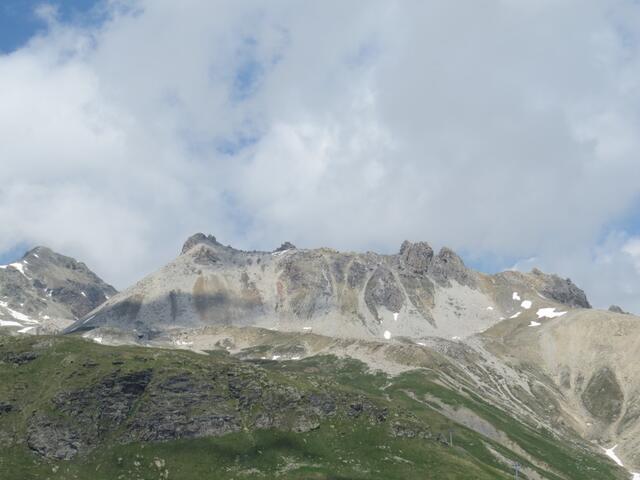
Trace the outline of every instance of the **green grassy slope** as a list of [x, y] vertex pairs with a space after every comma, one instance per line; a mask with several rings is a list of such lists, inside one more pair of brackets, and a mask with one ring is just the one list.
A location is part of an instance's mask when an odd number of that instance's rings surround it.
[[[198, 479], [280, 478], [285, 479], [513, 479], [510, 462], [517, 461], [525, 468], [520, 478], [579, 479], [622, 479], [628, 477], [605, 459], [523, 425], [469, 393], [455, 392], [439, 385], [436, 374], [417, 371], [390, 378], [382, 374], [371, 374], [360, 362], [327, 356], [287, 362], [247, 362], [217, 351], [206, 356], [183, 351], [101, 346], [71, 337], [0, 337], [0, 479]], [[441, 411], [442, 405], [467, 408], [505, 434], [511, 444], [499, 443], [452, 421]], [[62, 446], [57, 450], [41, 445], [43, 437]], [[454, 446], [448, 445], [449, 430], [453, 430]]]

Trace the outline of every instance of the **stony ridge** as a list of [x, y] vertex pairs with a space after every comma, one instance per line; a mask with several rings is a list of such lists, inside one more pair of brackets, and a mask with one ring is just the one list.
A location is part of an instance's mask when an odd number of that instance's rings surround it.
[[115, 327], [137, 332], [145, 338], [161, 335], [173, 329], [202, 327], [208, 325], [258, 326], [293, 331], [312, 330], [330, 336], [391, 339], [400, 336], [416, 338], [427, 336], [455, 337], [468, 336], [483, 330], [522, 309], [512, 300], [515, 290], [541, 306], [590, 308], [585, 294], [569, 280], [535, 271], [531, 273], [507, 272], [496, 275], [486, 275], [469, 269], [455, 252], [445, 247], [436, 254], [428, 243], [404, 241], [397, 254], [341, 252], [330, 249], [299, 249], [287, 242], [272, 252], [242, 251], [221, 244], [214, 236], [198, 233], [186, 241], [178, 258], [107, 302], [66, 331], [85, 331], [101, 327]]

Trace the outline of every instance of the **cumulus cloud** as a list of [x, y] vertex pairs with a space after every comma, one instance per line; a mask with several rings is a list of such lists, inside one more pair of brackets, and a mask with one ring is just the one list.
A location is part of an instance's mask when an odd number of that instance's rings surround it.
[[185, 236], [198, 229], [241, 247], [270, 249], [286, 238], [302, 245], [394, 251], [404, 238], [423, 239], [481, 256], [535, 257], [541, 266], [570, 276], [602, 304], [615, 303], [640, 311], [632, 233], [610, 233], [607, 227], [628, 215], [640, 193], [638, 118], [640, 60], [638, 56], [639, 8], [635, 2], [619, 0], [536, 2], [506, 0], [451, 2], [374, 1], [370, 2], [221, 2], [144, 0], [102, 2], [92, 14], [102, 22], [61, 24], [53, 10], [41, 10], [50, 28], [17, 51], [0, 57], [0, 136], [3, 180], [0, 189], [0, 251], [22, 242], [44, 243], [84, 259], [121, 288], [173, 256]]

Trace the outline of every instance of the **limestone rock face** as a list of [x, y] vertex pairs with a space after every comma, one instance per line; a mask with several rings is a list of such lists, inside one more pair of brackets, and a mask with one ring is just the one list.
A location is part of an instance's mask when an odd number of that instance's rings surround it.
[[252, 326], [291, 331], [312, 331], [334, 337], [393, 340], [397, 337], [466, 337], [487, 329], [521, 309], [520, 303], [512, 299], [512, 292], [518, 291], [539, 308], [588, 305], [583, 292], [570, 282], [555, 276], [511, 272], [490, 276], [469, 269], [455, 252], [443, 247], [436, 256], [428, 243], [405, 241], [397, 254], [342, 252], [326, 248], [299, 249], [289, 242], [272, 252], [244, 251], [223, 245], [213, 236], [197, 233], [185, 242], [180, 257], [110, 300], [66, 330], [70, 332], [84, 332], [103, 327], [123, 329], [143, 338], [156, 338], [177, 329], [195, 329], [210, 326]]

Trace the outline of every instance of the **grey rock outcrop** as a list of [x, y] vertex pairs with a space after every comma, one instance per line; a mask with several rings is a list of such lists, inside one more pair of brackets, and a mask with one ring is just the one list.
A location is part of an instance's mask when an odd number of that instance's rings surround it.
[[27, 444], [31, 450], [43, 457], [53, 460], [69, 460], [76, 456], [79, 450], [83, 449], [83, 443], [78, 432], [67, 424], [63, 423], [42, 415], [35, 415], [30, 421], [27, 433]]
[[533, 269], [532, 274], [540, 278], [544, 281], [544, 285], [540, 293], [547, 297], [574, 308], [592, 308], [584, 291], [578, 287], [569, 279], [563, 279], [556, 275], [552, 275], [546, 274], [537, 269]]
[[116, 435], [119, 442], [152, 442], [194, 438], [217, 437], [247, 429], [272, 429], [301, 433], [317, 429], [324, 420], [338, 415], [351, 421], [361, 419], [373, 424], [384, 423], [389, 415], [388, 409], [380, 407], [369, 399], [360, 395], [331, 393], [320, 388], [311, 390], [275, 381], [267, 376], [264, 370], [247, 364], [216, 362], [208, 362], [195, 371], [177, 368], [175, 373], [156, 372], [151, 369], [131, 372], [124, 374], [116, 371], [84, 387], [58, 392], [44, 412], [34, 413], [28, 420], [27, 444], [37, 455], [54, 460], [68, 460], [95, 449], [105, 437]]
[[187, 252], [192, 248], [197, 245], [202, 244], [212, 246], [220, 246], [215, 236], [211, 235], [206, 235], [202, 233], [196, 233], [187, 239], [182, 248], [181, 253], [183, 254]]
[[290, 242], [286, 241], [285, 242], [281, 244], [281, 246], [277, 248], [274, 252], [282, 252], [295, 249], [297, 247]]
[[426, 274], [432, 262], [434, 254], [433, 250], [427, 242], [422, 242], [412, 243], [408, 241], [404, 241], [400, 249], [400, 256], [403, 264], [411, 271], [417, 274]]
[[458, 284], [474, 287], [476, 283], [471, 272], [467, 269], [462, 260], [454, 251], [444, 246], [434, 259], [429, 268], [429, 273], [434, 280], [441, 285], [449, 286], [451, 280], [455, 280]]
[[608, 309], [608, 311], [615, 313], [624, 314], [628, 315], [630, 313], [628, 312], [623, 310], [620, 306], [616, 305], [611, 305]]
[[35, 414], [29, 419], [27, 440], [29, 447], [43, 457], [60, 460], [69, 460], [82, 451], [87, 451], [97, 445], [103, 436], [121, 426], [130, 414], [135, 403], [145, 391], [151, 378], [151, 371], [147, 370], [120, 375], [112, 374], [89, 388], [64, 392], [56, 396], [51, 407], [58, 415]]
[[403, 308], [405, 296], [403, 292], [400, 288], [392, 271], [386, 268], [380, 267], [373, 273], [367, 285], [365, 291], [365, 301], [374, 318], [379, 318], [378, 308], [383, 307], [392, 312], [398, 312]]
[[8, 413], [12, 411], [14, 407], [13, 406], [11, 403], [0, 401], [0, 415]]

